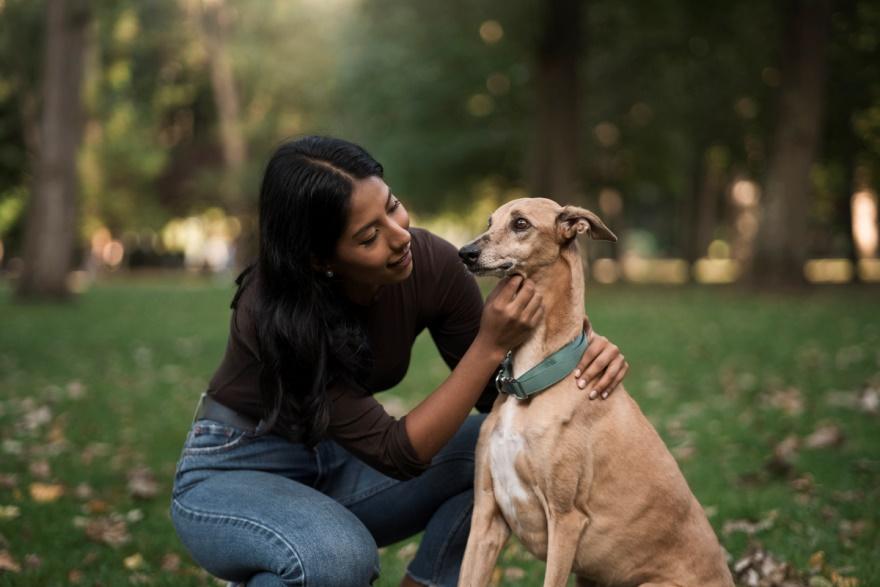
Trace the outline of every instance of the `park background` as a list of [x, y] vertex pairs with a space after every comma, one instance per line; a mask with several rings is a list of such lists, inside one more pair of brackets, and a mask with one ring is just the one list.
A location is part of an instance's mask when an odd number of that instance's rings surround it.
[[[730, 1], [465, 0], [0, 0], [0, 585], [215, 585], [178, 545], [167, 512], [174, 466], [199, 394], [223, 354], [235, 273], [254, 256], [257, 192], [264, 163], [280, 140], [305, 134], [331, 134], [362, 144], [385, 166], [387, 180], [415, 220], [459, 245], [481, 230], [494, 207], [516, 196], [541, 195], [594, 209], [620, 237], [618, 244], [586, 243], [588, 311], [596, 329], [621, 347], [631, 365], [627, 387], [670, 447], [710, 518], [742, 585], [844, 587], [880, 585], [880, 434], [880, 326], [877, 191], [880, 155], [880, 6], [871, 0]], [[394, 414], [403, 414], [447, 373], [428, 339], [421, 337], [405, 382], [380, 398]], [[504, 553], [494, 580], [499, 585], [540, 585], [543, 568], [514, 543]], [[383, 550], [381, 585], [395, 585], [415, 547], [412, 540]]]

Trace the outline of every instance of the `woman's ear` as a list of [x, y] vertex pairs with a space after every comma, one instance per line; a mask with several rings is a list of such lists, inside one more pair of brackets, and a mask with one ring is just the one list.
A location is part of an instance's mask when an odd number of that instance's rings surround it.
[[556, 218], [557, 233], [562, 241], [569, 241], [577, 235], [587, 232], [592, 240], [605, 240], [616, 242], [617, 237], [602, 221], [596, 214], [589, 210], [575, 206], [565, 206]]

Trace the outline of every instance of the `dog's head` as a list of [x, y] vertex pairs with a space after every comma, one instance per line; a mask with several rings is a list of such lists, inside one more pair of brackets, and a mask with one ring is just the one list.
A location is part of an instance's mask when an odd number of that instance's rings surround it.
[[587, 233], [593, 239], [614, 241], [618, 239], [593, 212], [574, 206], [561, 206], [552, 200], [544, 198], [521, 198], [510, 202], [497, 209], [490, 217], [488, 230], [460, 249], [459, 254], [469, 270], [478, 275], [491, 275], [502, 277], [507, 275], [518, 274], [528, 277], [538, 268], [553, 263], [559, 256], [563, 248], [570, 246], [578, 234]]

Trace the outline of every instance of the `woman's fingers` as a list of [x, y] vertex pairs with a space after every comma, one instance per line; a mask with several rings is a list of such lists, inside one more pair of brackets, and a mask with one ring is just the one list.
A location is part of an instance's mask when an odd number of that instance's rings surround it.
[[590, 399], [594, 399], [601, 395], [602, 399], [606, 399], [618, 385], [622, 379], [628, 366], [622, 356], [619, 355], [610, 362], [598, 383], [594, 387], [590, 394]]
[[596, 344], [597, 348], [597, 354], [593, 356], [580, 375], [578, 381], [578, 387], [584, 389], [588, 381], [595, 379], [599, 374], [603, 372], [615, 357], [620, 356], [619, 349], [614, 345], [602, 337], [596, 337], [604, 339], [600, 344]]
[[543, 300], [541, 294], [536, 294], [531, 299], [528, 304], [524, 309], [522, 314], [526, 322], [530, 328], [534, 328], [539, 324], [543, 314]]
[[[591, 338], [586, 350], [579, 361], [573, 373], [576, 378], [580, 378], [585, 369], [601, 352], [605, 347], [608, 342], [607, 338], [597, 335], [593, 335]], [[578, 384], [582, 389], [586, 382], [582, 378], [583, 385]]]

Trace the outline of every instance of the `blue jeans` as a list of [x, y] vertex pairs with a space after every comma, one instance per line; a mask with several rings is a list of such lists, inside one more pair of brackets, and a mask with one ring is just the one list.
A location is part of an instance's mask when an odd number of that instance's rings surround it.
[[416, 581], [431, 586], [456, 586], [470, 525], [473, 500], [474, 452], [483, 415], [470, 416], [454, 437], [433, 460], [429, 469], [415, 479], [399, 481], [379, 473], [328, 439], [312, 449], [276, 435], [259, 436], [212, 420], [198, 420], [192, 424], [175, 474], [171, 514], [177, 534], [194, 559], [212, 575], [251, 586], [359, 587], [371, 584], [379, 574], [378, 547], [389, 545], [425, 530], [419, 548], [406, 572]]

